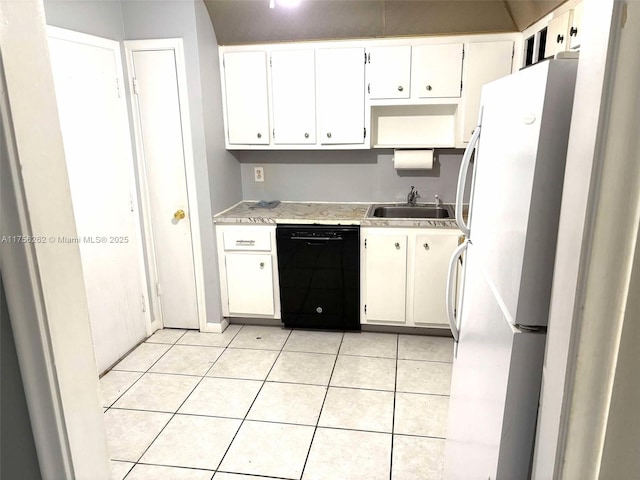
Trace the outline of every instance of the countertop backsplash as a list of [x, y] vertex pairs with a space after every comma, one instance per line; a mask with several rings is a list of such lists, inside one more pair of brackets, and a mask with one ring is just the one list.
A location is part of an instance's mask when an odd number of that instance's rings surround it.
[[[244, 199], [280, 200], [304, 202], [404, 202], [411, 186], [415, 186], [419, 193], [418, 203], [432, 203], [437, 193], [442, 202], [455, 203], [457, 179], [463, 151], [451, 149], [436, 150], [433, 170], [419, 171], [397, 171], [392, 167], [393, 150], [379, 150], [293, 151], [242, 151], [230, 152], [241, 162], [242, 191]], [[257, 165], [264, 168], [264, 182], [254, 182], [254, 169]]]

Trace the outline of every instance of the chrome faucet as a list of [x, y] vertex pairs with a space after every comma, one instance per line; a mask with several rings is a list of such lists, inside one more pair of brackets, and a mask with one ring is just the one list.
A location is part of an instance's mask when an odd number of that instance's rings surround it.
[[435, 195], [435, 204], [436, 208], [440, 208], [441, 206], [441, 201], [438, 195], [436, 193]]
[[417, 189], [416, 191], [415, 186], [411, 186], [411, 191], [408, 193], [407, 198], [407, 204], [410, 206], [416, 206], [418, 194]]

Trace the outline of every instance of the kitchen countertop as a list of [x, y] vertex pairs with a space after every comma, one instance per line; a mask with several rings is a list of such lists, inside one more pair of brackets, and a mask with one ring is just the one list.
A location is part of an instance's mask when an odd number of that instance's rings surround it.
[[369, 207], [374, 204], [393, 204], [393, 202], [355, 203], [305, 202], [282, 202], [273, 209], [260, 208], [250, 209], [257, 201], [243, 201], [217, 214], [213, 218], [214, 224], [318, 224], [396, 227], [457, 228], [456, 219], [412, 219], [366, 218]]

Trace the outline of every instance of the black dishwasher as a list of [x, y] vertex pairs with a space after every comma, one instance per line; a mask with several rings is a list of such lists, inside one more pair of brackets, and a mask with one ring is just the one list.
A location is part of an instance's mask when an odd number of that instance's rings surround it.
[[322, 329], [360, 330], [359, 308], [360, 286], [359, 226], [299, 225], [277, 225], [276, 232], [282, 320], [286, 327]]

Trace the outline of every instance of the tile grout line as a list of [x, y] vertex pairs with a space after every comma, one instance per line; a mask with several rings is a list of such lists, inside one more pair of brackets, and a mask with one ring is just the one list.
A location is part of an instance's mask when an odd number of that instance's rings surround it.
[[[115, 403], [119, 400], [137, 383], [148, 373], [150, 373], [150, 369], [163, 357], [171, 350], [176, 343], [170, 344], [163, 344], [164, 345], [170, 345], [168, 349], [144, 372], [124, 370], [115, 370], [115, 367], [106, 373], [110, 373], [113, 371], [123, 371], [137, 373], [141, 373], [141, 376], [135, 381], [116, 398], [107, 408], [107, 410], [111, 409]], [[185, 330], [181, 336], [176, 339], [176, 342], [185, 335], [187, 331]], [[146, 340], [139, 345], [147, 343], [157, 345], [157, 343], [147, 342]], [[122, 358], [119, 363], [123, 361]], [[130, 354], [134, 352], [130, 352]], [[106, 374], [102, 377], [106, 376]]]
[[[158, 438], [166, 428], [176, 415], [178, 411], [197, 387], [206, 376], [206, 375], [227, 349], [227, 347], [225, 347], [218, 357], [214, 361], [209, 368], [189, 393], [171, 416], [167, 422], [153, 439], [134, 463], [135, 463], [131, 469], [125, 476], [123, 480], [127, 477], [147, 452], [151, 446]], [[149, 373], [149, 371], [175, 344], [172, 345], [157, 361], [153, 363], [145, 373]], [[232, 342], [243, 328], [240, 328], [229, 342], [230, 343]]]
[[390, 464], [389, 479], [392, 480], [393, 464], [393, 449], [394, 445], [395, 425], [396, 402], [397, 394], [398, 373], [399, 351], [399, 343], [400, 335], [397, 336], [396, 351], [396, 365], [395, 372], [394, 389], [393, 412], [392, 418], [391, 439]]
[[307, 453], [300, 476], [301, 480], [304, 474], [316, 434], [319, 427], [319, 423], [324, 407], [330, 386], [331, 382], [342, 346], [344, 340], [344, 336], [346, 332], [343, 331], [339, 347], [334, 362], [333, 367], [326, 386], [325, 394], [323, 400], [314, 429]]
[[[284, 350], [283, 350], [294, 329], [290, 329], [288, 334], [283, 343], [271, 367], [265, 376], [259, 389], [241, 421], [239, 426], [221, 458], [213, 474], [217, 473], [237, 436], [242, 427], [247, 420], [248, 415], [265, 385], [270, 374]], [[232, 473], [238, 473], [237, 471]]]

